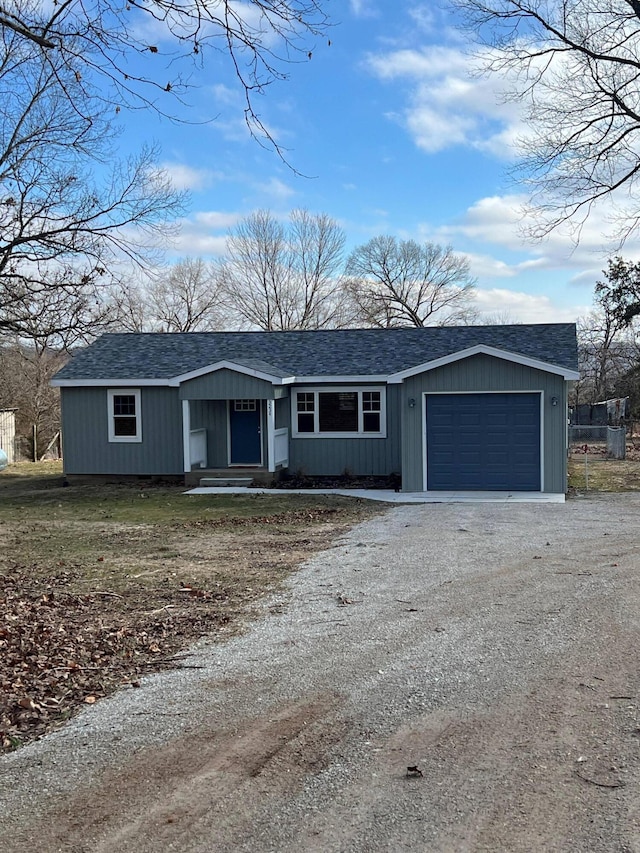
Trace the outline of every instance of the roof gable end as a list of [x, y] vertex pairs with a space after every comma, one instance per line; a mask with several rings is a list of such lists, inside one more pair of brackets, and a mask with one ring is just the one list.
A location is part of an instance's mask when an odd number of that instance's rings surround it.
[[566, 380], [575, 380], [579, 378], [579, 373], [564, 367], [546, 362], [517, 353], [504, 350], [484, 344], [479, 344], [392, 374], [388, 378], [389, 383], [399, 383], [412, 376], [438, 368], [476, 355], [483, 354], [561, 376]]
[[254, 368], [237, 361], [229, 360], [222, 360], [171, 378], [168, 383], [172, 387], [176, 387], [185, 382], [224, 369], [228, 369], [233, 371], [239, 373], [266, 381], [276, 385], [290, 384], [294, 381], [294, 377], [284, 377], [275, 373], [268, 372], [268, 368], [260, 369]]

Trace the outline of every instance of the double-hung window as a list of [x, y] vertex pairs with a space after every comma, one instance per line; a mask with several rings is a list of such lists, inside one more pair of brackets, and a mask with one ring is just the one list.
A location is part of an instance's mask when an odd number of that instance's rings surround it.
[[304, 437], [386, 437], [385, 402], [385, 393], [382, 387], [361, 389], [355, 388], [338, 387], [306, 389], [293, 392], [292, 410], [293, 436]]
[[109, 389], [108, 394], [108, 424], [109, 442], [142, 442], [142, 437], [140, 389]]

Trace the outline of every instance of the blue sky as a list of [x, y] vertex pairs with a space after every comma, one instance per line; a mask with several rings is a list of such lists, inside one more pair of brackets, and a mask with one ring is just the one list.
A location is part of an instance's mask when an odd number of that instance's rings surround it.
[[[607, 210], [596, 211], [583, 230], [578, 247], [566, 234], [555, 233], [540, 245], [525, 242], [519, 228], [521, 204], [527, 200], [527, 188], [509, 176], [514, 156], [511, 142], [524, 127], [518, 105], [500, 100], [504, 80], [471, 76], [473, 44], [456, 28], [452, 10], [429, 3], [400, 3], [396, 0], [335, 0], [326, 5], [334, 23], [329, 40], [316, 41], [311, 61], [290, 66], [290, 80], [272, 85], [255, 102], [258, 111], [300, 176], [250, 138], [242, 119], [242, 95], [223, 56], [207, 66], [190, 98], [189, 119], [217, 115], [211, 124], [176, 124], [140, 113], [127, 117], [123, 144], [132, 149], [142, 141], [156, 141], [162, 146], [161, 161], [177, 185], [190, 191], [190, 204], [171, 256], [220, 256], [229, 227], [258, 207], [284, 216], [296, 206], [331, 215], [346, 229], [348, 249], [382, 233], [445, 244], [468, 256], [478, 283], [478, 308], [482, 313], [507, 315], [516, 322], [573, 321], [590, 310], [593, 286], [611, 253], [605, 241]], [[628, 243], [622, 254], [632, 258], [638, 247]]]

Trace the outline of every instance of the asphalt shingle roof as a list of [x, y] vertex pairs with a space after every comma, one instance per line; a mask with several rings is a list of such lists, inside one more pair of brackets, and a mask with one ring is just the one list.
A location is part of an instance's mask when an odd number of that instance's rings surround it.
[[77, 354], [55, 377], [59, 380], [121, 379], [125, 380], [168, 379], [222, 361], [233, 361], [276, 376], [327, 376], [389, 375], [479, 345], [486, 345], [571, 370], [577, 370], [577, 348], [574, 324], [519, 325], [301, 331], [281, 332], [231, 332], [152, 334], [106, 334]]

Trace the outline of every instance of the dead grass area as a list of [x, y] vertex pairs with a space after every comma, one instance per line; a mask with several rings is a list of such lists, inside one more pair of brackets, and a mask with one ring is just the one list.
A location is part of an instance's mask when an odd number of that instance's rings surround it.
[[8, 751], [61, 725], [86, 702], [90, 704], [121, 687], [136, 688], [141, 673], [181, 665], [181, 651], [201, 636], [222, 640], [240, 630], [255, 613], [259, 601], [272, 592], [309, 555], [327, 547], [351, 525], [383, 510], [381, 505], [337, 496], [268, 495], [186, 496], [178, 486], [87, 485], [64, 487], [59, 463], [13, 465], [0, 474], [0, 535], [3, 545], [0, 561], [0, 745]]
[[616, 492], [640, 490], [640, 440], [634, 439], [627, 443], [625, 460], [610, 459], [607, 455], [606, 444], [589, 444], [586, 455], [581, 447], [572, 447], [569, 460], [569, 485], [570, 491], [578, 492], [593, 491]]

